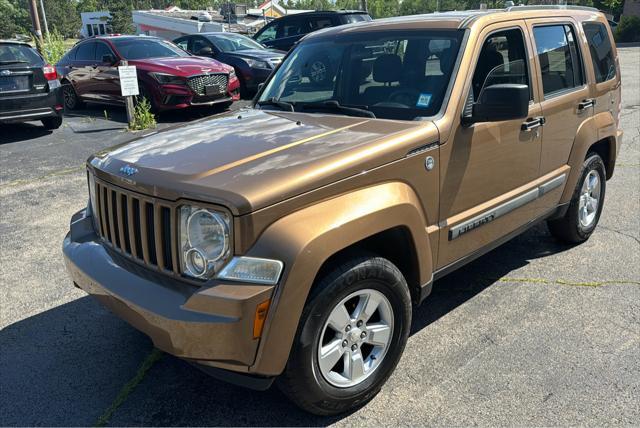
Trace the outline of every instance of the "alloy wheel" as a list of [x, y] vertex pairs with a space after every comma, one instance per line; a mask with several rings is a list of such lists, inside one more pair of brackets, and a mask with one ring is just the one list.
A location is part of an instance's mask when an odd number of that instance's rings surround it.
[[393, 333], [393, 310], [389, 301], [385, 295], [375, 289], [362, 289], [350, 294], [339, 302], [331, 311], [320, 336], [317, 355], [319, 368], [322, 375], [327, 382], [336, 387], [345, 388], [352, 387], [361, 383], [373, 373], [381, 364], [389, 348]]
[[578, 210], [579, 220], [581, 227], [586, 228], [590, 227], [595, 221], [597, 215], [601, 192], [601, 185], [599, 173], [592, 169], [585, 178], [583, 182], [579, 199], [579, 208]]

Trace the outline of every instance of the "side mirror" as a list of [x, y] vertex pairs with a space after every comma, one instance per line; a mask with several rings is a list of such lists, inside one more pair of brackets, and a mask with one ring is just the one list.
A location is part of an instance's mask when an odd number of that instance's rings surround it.
[[211, 47], [204, 47], [198, 51], [197, 54], [199, 56], [211, 56], [213, 55], [213, 51]]
[[105, 64], [113, 65], [116, 61], [115, 57], [111, 54], [107, 54], [102, 56], [102, 63]]
[[518, 84], [496, 84], [485, 87], [481, 92], [478, 101], [473, 105], [472, 116], [465, 118], [467, 123], [488, 122], [493, 122], [517, 119], [523, 119], [528, 116], [530, 92], [528, 85]]

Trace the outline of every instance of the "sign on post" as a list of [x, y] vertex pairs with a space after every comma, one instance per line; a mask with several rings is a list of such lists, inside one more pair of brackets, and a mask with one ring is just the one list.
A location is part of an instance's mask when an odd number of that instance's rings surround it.
[[133, 117], [133, 111], [134, 109], [132, 96], [136, 96], [139, 95], [139, 91], [136, 68], [135, 66], [128, 66], [127, 61], [121, 61], [122, 65], [118, 67], [119, 77], [121, 89], [121, 95], [125, 98], [128, 123], [131, 124]]
[[139, 91], [136, 68], [135, 66], [118, 66], [121, 90], [121, 96], [135, 96], [139, 95]]

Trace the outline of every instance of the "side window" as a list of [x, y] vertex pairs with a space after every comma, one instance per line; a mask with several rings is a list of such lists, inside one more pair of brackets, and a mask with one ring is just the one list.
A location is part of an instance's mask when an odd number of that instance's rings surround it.
[[281, 22], [278, 31], [277, 37], [280, 38], [291, 37], [308, 33], [310, 30], [308, 21], [301, 19], [292, 19], [285, 22]]
[[111, 55], [115, 57], [113, 53], [109, 47], [104, 43], [98, 42], [97, 44], [96, 42], [95, 56], [95, 60], [99, 62], [102, 62], [103, 56], [106, 55]]
[[182, 39], [178, 39], [178, 40], [174, 42], [177, 46], [186, 51], [188, 51], [188, 38], [184, 38]]
[[197, 55], [200, 50], [206, 47], [211, 47], [211, 45], [205, 40], [199, 37], [197, 37], [193, 39], [192, 48], [192, 53]]
[[275, 23], [266, 27], [262, 32], [256, 39], [258, 42], [263, 43], [273, 40], [276, 38], [276, 25]]
[[84, 43], [78, 46], [76, 56], [76, 61], [94, 61], [94, 54], [96, 42], [89, 42], [88, 43]]
[[536, 26], [533, 30], [541, 72], [543, 91], [545, 95], [578, 87], [584, 84], [581, 61], [579, 57], [573, 30], [570, 25]]
[[533, 99], [529, 78], [526, 50], [522, 31], [518, 29], [510, 29], [491, 34], [486, 39], [480, 53], [472, 81], [473, 99], [477, 100], [484, 87], [496, 84], [519, 84], [530, 85], [530, 98]]
[[586, 34], [597, 83], [600, 83], [611, 79], [616, 76], [616, 69], [611, 42], [609, 35], [604, 24], [600, 23], [584, 23], [583, 28]]
[[309, 22], [311, 29], [311, 31], [315, 31], [321, 29], [331, 27], [333, 26], [332, 22], [330, 18], [311, 18]]

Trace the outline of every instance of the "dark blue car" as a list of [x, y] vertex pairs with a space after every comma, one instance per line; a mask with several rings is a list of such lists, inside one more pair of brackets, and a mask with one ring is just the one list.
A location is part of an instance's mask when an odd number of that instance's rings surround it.
[[282, 60], [284, 53], [266, 48], [250, 38], [239, 34], [224, 32], [217, 32], [213, 33], [202, 33], [175, 38], [174, 43], [190, 53], [195, 55], [209, 57], [229, 65], [233, 66], [240, 81], [242, 95], [246, 96], [256, 91], [259, 84], [264, 82], [273, 70]]

